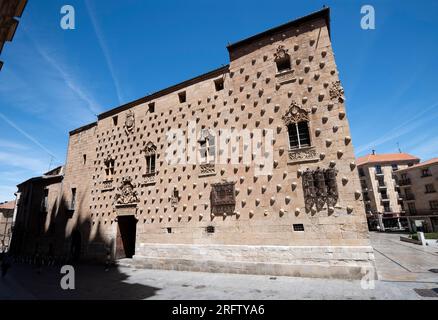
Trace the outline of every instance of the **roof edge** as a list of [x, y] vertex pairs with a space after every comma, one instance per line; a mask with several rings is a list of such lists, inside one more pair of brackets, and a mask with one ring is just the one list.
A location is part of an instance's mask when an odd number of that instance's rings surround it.
[[165, 95], [179, 90], [193, 84], [222, 74], [230, 69], [228, 64], [208, 72], [195, 77], [176, 84], [151, 94], [109, 110], [98, 115], [98, 120], [101, 120], [115, 114], [128, 109], [134, 106], [156, 99]]
[[280, 25], [267, 30], [249, 37], [228, 45], [227, 48], [229, 52], [237, 48], [258, 40], [262, 38], [282, 31], [290, 28], [297, 25], [313, 20], [317, 18], [325, 18], [328, 30], [330, 36], [330, 7], [325, 7], [322, 9], [309, 14]]

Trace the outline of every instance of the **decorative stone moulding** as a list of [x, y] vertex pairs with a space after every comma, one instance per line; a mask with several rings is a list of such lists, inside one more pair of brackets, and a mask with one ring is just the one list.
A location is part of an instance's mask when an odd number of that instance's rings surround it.
[[294, 70], [292, 69], [290, 70], [289, 70], [277, 73], [275, 76], [277, 83], [277, 85], [280, 85], [290, 83], [294, 81]]
[[319, 158], [315, 148], [313, 147], [307, 147], [303, 148], [297, 149], [292, 149], [288, 151], [288, 164], [292, 164], [308, 162], [315, 162], [319, 161]]
[[107, 179], [103, 181], [102, 182], [102, 191], [109, 191], [114, 190], [113, 181], [112, 177], [111, 179]]
[[200, 166], [200, 170], [199, 177], [209, 176], [213, 175], [217, 175], [216, 174], [215, 164], [213, 163], [207, 163], [205, 164], [201, 164]]
[[146, 185], [152, 185], [156, 183], [156, 173], [154, 172], [152, 173], [147, 173], [143, 174], [143, 179], [144, 177], [143, 184]]

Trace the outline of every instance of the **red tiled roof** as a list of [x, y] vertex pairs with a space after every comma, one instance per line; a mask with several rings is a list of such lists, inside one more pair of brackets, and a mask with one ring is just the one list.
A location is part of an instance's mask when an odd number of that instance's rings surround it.
[[407, 161], [411, 160], [414, 161], [420, 161], [420, 159], [416, 157], [406, 153], [395, 153], [391, 154], [369, 154], [365, 156], [357, 158], [356, 162], [358, 166], [359, 165], [362, 165], [368, 163], [379, 163], [386, 162]]
[[431, 159], [417, 164], [410, 167], [399, 170], [397, 171], [400, 171], [409, 170], [413, 168], [417, 168], [425, 166], [429, 166], [433, 164], [438, 164], [438, 157], [436, 157]]
[[11, 200], [13, 201], [8, 201], [4, 203], [0, 203], [0, 209], [14, 209], [15, 205], [15, 200]]

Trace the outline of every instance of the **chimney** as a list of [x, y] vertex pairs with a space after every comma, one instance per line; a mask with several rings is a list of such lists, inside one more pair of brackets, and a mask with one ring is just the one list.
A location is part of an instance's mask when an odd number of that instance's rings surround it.
[[375, 155], [376, 153], [374, 149], [372, 151], [372, 155]]

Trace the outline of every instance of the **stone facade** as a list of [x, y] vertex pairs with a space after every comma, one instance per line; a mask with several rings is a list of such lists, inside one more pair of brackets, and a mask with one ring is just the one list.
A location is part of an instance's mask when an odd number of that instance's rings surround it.
[[427, 232], [438, 232], [438, 158], [435, 158], [395, 172], [396, 179], [400, 189], [400, 197], [403, 202], [404, 214], [407, 219], [409, 230], [414, 232], [420, 230]]
[[[108, 253], [117, 258], [130, 257], [149, 266], [195, 270], [320, 276], [359, 277], [364, 267], [374, 269], [374, 258], [370, 243], [344, 101], [344, 93], [340, 84], [329, 35], [329, 8], [320, 11], [228, 46], [231, 64], [101, 114], [96, 122], [70, 132], [68, 151], [62, 188], [62, 201], [68, 204], [75, 198], [75, 206], [65, 224], [65, 237], [72, 237], [73, 230], [79, 230], [81, 238], [81, 256], [86, 257], [104, 257]], [[222, 129], [237, 130], [243, 138], [230, 146], [220, 133]], [[236, 156], [227, 156], [227, 149], [231, 154], [237, 149]]]
[[400, 189], [395, 177], [397, 170], [402, 170], [418, 163], [420, 159], [414, 156], [404, 153], [386, 154], [377, 154], [373, 153], [357, 159], [358, 170], [362, 188], [364, 205], [368, 220], [369, 228], [375, 231], [379, 227], [381, 231], [388, 229], [402, 229], [407, 228], [406, 219], [399, 220], [404, 214], [404, 208], [399, 193]]
[[14, 223], [13, 237], [11, 243], [11, 252], [18, 255], [51, 254], [65, 252], [65, 248], [62, 246], [64, 237], [62, 228], [59, 228], [59, 220], [63, 215], [59, 214], [61, 205], [60, 201], [61, 197], [63, 173], [63, 167], [58, 167], [38, 177], [35, 177], [21, 183], [18, 186], [16, 205], [16, 215]]

